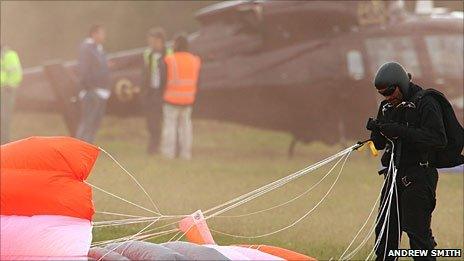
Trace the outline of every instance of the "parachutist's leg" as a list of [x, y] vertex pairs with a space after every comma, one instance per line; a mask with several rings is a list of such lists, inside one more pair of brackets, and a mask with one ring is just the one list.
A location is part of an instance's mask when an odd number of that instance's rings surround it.
[[[402, 200], [403, 204], [402, 213], [404, 221], [402, 225], [409, 238], [411, 249], [432, 250], [437, 245], [434, 239], [431, 228], [431, 223], [432, 213], [435, 207], [436, 202], [435, 193], [438, 177], [437, 171], [434, 169], [425, 169], [421, 168], [419, 172], [411, 174], [417, 177], [413, 184], [412, 184], [406, 188], [402, 196]], [[436, 257], [421, 257], [413, 259], [417, 260], [436, 260]]]

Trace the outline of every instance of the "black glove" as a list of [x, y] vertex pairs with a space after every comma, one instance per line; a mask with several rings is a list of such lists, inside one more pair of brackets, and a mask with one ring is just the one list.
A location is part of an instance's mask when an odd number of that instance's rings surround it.
[[407, 131], [407, 127], [404, 125], [397, 123], [385, 123], [379, 125], [380, 132], [387, 137], [390, 138], [404, 137], [405, 136]]
[[377, 119], [369, 118], [367, 123], [366, 125], [366, 129], [374, 132], [378, 132], [380, 131], [379, 127], [379, 123]]

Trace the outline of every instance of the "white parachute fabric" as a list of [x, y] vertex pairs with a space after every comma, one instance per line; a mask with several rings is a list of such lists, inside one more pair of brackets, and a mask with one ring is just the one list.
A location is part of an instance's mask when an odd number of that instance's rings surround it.
[[32, 260], [55, 259], [62, 259], [85, 260], [92, 240], [92, 226], [89, 220], [67, 216], [53, 215], [15, 216], [0, 215], [1, 235], [0, 251], [2, 260]]

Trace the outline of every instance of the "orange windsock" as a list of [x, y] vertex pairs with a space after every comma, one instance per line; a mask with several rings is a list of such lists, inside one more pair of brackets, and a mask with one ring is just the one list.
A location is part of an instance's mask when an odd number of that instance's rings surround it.
[[186, 217], [179, 222], [179, 229], [184, 232], [189, 242], [199, 244], [216, 244], [213, 238], [201, 211], [200, 209], [192, 214]]

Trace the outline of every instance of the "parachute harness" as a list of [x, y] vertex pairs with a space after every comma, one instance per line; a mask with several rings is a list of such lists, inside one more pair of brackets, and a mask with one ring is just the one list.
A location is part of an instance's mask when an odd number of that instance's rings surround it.
[[[264, 234], [251, 236], [235, 235], [212, 229], [209, 229], [213, 232], [234, 237], [251, 239], [272, 235], [293, 227], [312, 213], [326, 198], [330, 193], [337, 182], [351, 153], [364, 145], [369, 140], [366, 140], [351, 146], [329, 157], [282, 178], [209, 209], [203, 212], [206, 220], [217, 217], [239, 217], [248, 216], [268, 211], [291, 203], [312, 191], [316, 187], [343, 161], [336, 178], [322, 198], [308, 211], [303, 215], [288, 225], [273, 231]], [[101, 211], [95, 213], [125, 217], [127, 218], [114, 220], [94, 222], [94, 227], [119, 226], [133, 224], [150, 223], [134, 234], [114, 239], [97, 242], [93, 243], [92, 246], [101, 246], [113, 243], [120, 243], [110, 250], [115, 250], [121, 246], [126, 242], [137, 240], [146, 240], [175, 233], [168, 242], [175, 240], [180, 240], [193, 226], [192, 224], [183, 234], [178, 228], [170, 229], [165, 229], [178, 223], [179, 219], [189, 216], [190, 215], [163, 215], [153, 200], [148, 193], [132, 174], [117, 161], [111, 154], [100, 148], [108, 156], [134, 181], [149, 199], [155, 209], [150, 209], [139, 205], [126, 199], [87, 182], [91, 186], [96, 189], [111, 196], [151, 213], [154, 216], [146, 216], [128, 215], [120, 213]], [[277, 189], [326, 165], [334, 161], [337, 161], [326, 174], [317, 182], [302, 193], [287, 201], [271, 207], [242, 215], [229, 216], [221, 215], [250, 201]], [[387, 216], [382, 225], [382, 230], [379, 237], [373, 249], [367, 258], [368, 260], [373, 252], [377, 249], [383, 234], [385, 227], [389, 228], [388, 217], [390, 212], [391, 202], [394, 192], [397, 196], [396, 183], [392, 182], [387, 198], [383, 203], [381, 212], [387, 211]], [[346, 253], [367, 223], [371, 216], [380, 198], [379, 195], [366, 221], [351, 242], [340, 258], [340, 260], [345, 260], [354, 256], [370, 237], [374, 231], [379, 219], [370, 229], [370, 231], [358, 247], [348, 254]], [[396, 180], [396, 168], [393, 162], [394, 153], [392, 153], [389, 169], [384, 182], [384, 187], [390, 175], [394, 175], [392, 180]], [[157, 221], [175, 219], [175, 221], [156, 228], [151, 228]], [[123, 252], [129, 247], [130, 242], [128, 243]]]

